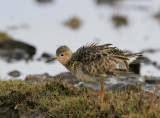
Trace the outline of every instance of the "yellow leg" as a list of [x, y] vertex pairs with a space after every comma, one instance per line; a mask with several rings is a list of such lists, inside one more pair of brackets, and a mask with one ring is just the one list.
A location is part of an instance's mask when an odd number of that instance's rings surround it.
[[101, 100], [99, 101], [103, 102], [105, 89], [103, 82], [104, 81], [100, 81], [101, 83], [101, 90], [100, 92]]

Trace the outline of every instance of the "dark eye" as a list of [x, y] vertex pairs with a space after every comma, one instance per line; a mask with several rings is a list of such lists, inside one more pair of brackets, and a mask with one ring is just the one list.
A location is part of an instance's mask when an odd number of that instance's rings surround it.
[[61, 54], [61, 56], [64, 56], [64, 54]]

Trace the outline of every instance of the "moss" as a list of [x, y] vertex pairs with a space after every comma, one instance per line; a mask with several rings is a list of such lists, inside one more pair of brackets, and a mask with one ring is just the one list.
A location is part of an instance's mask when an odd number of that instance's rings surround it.
[[8, 39], [12, 39], [8, 34], [4, 32], [0, 32], [0, 41]]
[[82, 24], [79, 18], [75, 17], [72, 18], [64, 23], [64, 25], [68, 26], [73, 29], [78, 29], [81, 25]]
[[[86, 87], [82, 87], [78, 89], [61, 82], [48, 82], [39, 84], [33, 83], [28, 83], [24, 81], [16, 80], [10, 80], [6, 81], [0, 81], [0, 110], [5, 106], [11, 107], [18, 110], [20, 116], [33, 117], [80, 117], [78, 118], [85, 117], [124, 117], [160, 117], [160, 97], [157, 96], [157, 90], [153, 93], [149, 93], [142, 90], [136, 91], [122, 91], [114, 92], [110, 91], [105, 93], [104, 103], [100, 103], [98, 99], [99, 91], [91, 89]], [[9, 112], [8, 110], [4, 112]], [[0, 113], [0, 115], [5, 113]], [[15, 107], [12, 106], [15, 105]]]

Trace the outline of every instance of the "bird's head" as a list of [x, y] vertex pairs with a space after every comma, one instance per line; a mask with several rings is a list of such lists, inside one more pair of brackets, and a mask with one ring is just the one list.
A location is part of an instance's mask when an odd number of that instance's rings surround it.
[[66, 46], [60, 46], [56, 51], [56, 55], [53, 59], [49, 60], [48, 61], [48, 62], [54, 60], [58, 60], [61, 64], [66, 65], [69, 61], [72, 55], [72, 51]]

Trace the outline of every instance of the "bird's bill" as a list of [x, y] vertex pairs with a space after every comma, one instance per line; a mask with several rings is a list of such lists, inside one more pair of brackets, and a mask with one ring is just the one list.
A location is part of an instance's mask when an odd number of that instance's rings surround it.
[[56, 57], [50, 59], [46, 62], [50, 62], [56, 60]]

